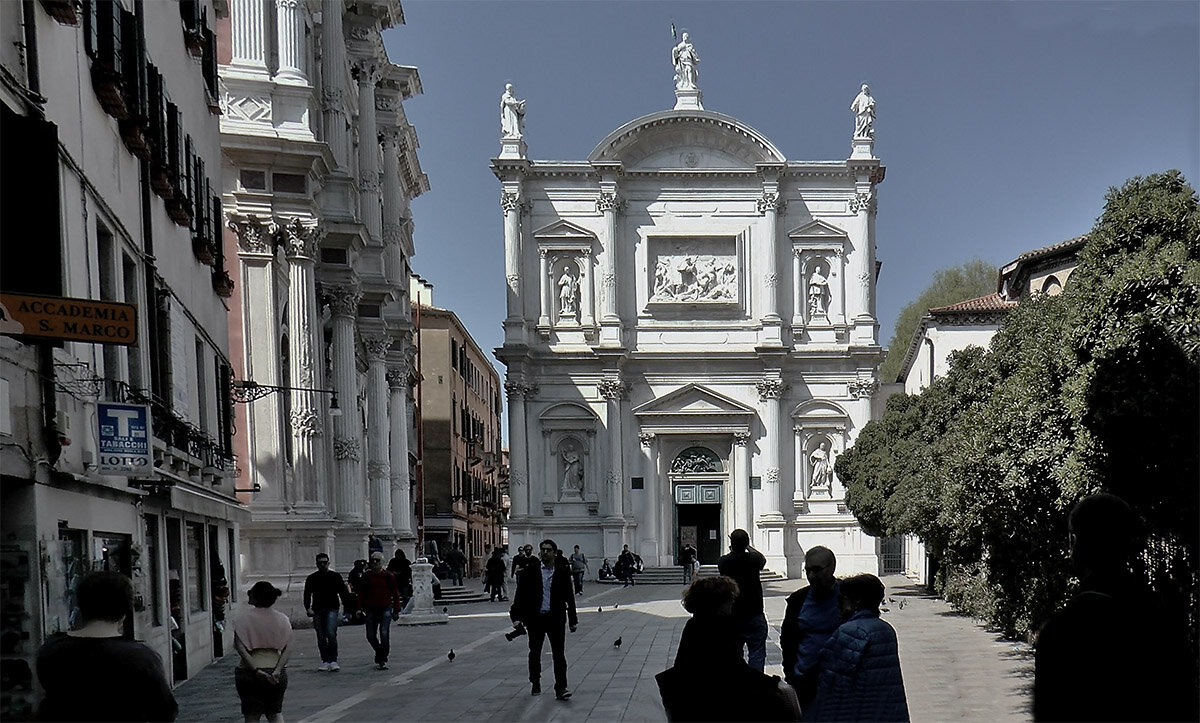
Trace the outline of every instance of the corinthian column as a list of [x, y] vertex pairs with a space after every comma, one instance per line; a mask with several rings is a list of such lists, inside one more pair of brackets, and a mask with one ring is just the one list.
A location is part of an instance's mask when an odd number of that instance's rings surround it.
[[623, 494], [624, 487], [623, 452], [622, 401], [627, 394], [627, 388], [619, 377], [608, 377], [600, 381], [597, 386], [598, 392], [606, 399], [606, 423], [609, 439], [610, 463], [610, 480], [616, 481], [615, 490], [610, 489], [610, 492], [615, 492], [613, 499], [609, 500], [609, 515], [616, 516], [624, 515], [628, 510]]
[[781, 206], [776, 182], [765, 183], [763, 193], [757, 202], [758, 211], [764, 215], [764, 233], [765, 239], [762, 245], [764, 262], [763, 289], [762, 293], [763, 307], [761, 318], [763, 326], [763, 344], [774, 346], [782, 344], [781, 327], [781, 319], [778, 313], [778, 290], [779, 284], [777, 234], [777, 215]]
[[359, 179], [361, 215], [371, 239], [377, 242], [382, 239], [382, 232], [379, 187], [379, 162], [380, 154], [377, 131], [375, 93], [375, 85], [381, 72], [376, 60], [360, 60], [353, 66], [359, 89]]
[[391, 528], [393, 524], [390, 478], [388, 408], [390, 394], [386, 378], [386, 358], [392, 342], [391, 337], [386, 335], [372, 335], [362, 338], [368, 360], [368, 438], [367, 442], [368, 460], [368, 480], [371, 504], [371, 523], [373, 527]]
[[530, 391], [529, 387], [517, 381], [507, 381], [504, 386], [508, 398], [510, 453], [510, 518], [515, 519], [526, 518], [529, 514], [530, 505], [529, 496], [528, 461], [525, 397]]
[[336, 515], [339, 520], [360, 522], [364, 521], [364, 498], [360, 467], [362, 444], [360, 436], [357, 397], [355, 339], [355, 322], [361, 293], [355, 287], [335, 286], [327, 289], [332, 314], [333, 336], [333, 359], [334, 385], [343, 414], [335, 418], [333, 447], [336, 473]]
[[230, 7], [231, 49], [231, 65], [241, 70], [247, 70], [265, 74], [267, 70], [266, 57], [267, 24], [265, 14], [265, 7], [262, 0], [233, 0]]
[[849, 203], [850, 210], [858, 215], [856, 219], [857, 233], [853, 236], [856, 246], [862, 244], [851, 256], [850, 272], [847, 283], [856, 285], [858, 293], [848, 297], [853, 298], [855, 307], [853, 311], [854, 333], [854, 342], [867, 344], [876, 342], [873, 294], [875, 270], [873, 228], [872, 218], [875, 207], [874, 191], [868, 187], [864, 190], [860, 190]]
[[762, 417], [765, 433], [761, 448], [764, 464], [763, 499], [766, 506], [760, 518], [775, 521], [782, 521], [779, 478], [780, 472], [778, 455], [780, 446], [779, 429], [781, 398], [787, 386], [779, 377], [769, 376], [760, 380], [757, 384], [760, 400], [765, 406]]
[[401, 131], [394, 127], [386, 127], [379, 132], [382, 139], [383, 159], [382, 235], [385, 245], [385, 276], [394, 283], [407, 285], [407, 279], [401, 279], [403, 263], [401, 242], [403, 231], [400, 216], [401, 187], [399, 155]]
[[393, 526], [398, 539], [406, 540], [414, 538], [412, 527], [412, 510], [410, 496], [408, 434], [408, 402], [409, 380], [411, 364], [406, 356], [394, 359], [388, 365], [387, 380], [391, 394], [389, 409], [389, 445], [390, 475], [392, 502]]
[[621, 324], [618, 302], [620, 292], [617, 273], [619, 248], [617, 214], [624, 202], [616, 192], [616, 188], [613, 184], [609, 190], [602, 190], [597, 202], [597, 210], [604, 215], [605, 244], [600, 273], [601, 314], [601, 346], [621, 346]]
[[520, 200], [517, 192], [505, 190], [501, 195], [501, 205], [504, 215], [505, 269], [507, 289], [506, 300], [506, 321], [511, 322], [520, 322], [523, 316], [520, 285], [520, 255], [521, 251], [520, 234]]
[[345, 66], [345, 38], [343, 34], [342, 15], [345, 9], [345, 0], [322, 0], [322, 72], [321, 81], [323, 85], [321, 95], [324, 123], [324, 138], [330, 147], [336, 169], [348, 168], [349, 142], [345, 112], [343, 105]]
[[307, 52], [305, 37], [304, 9], [299, 0], [275, 0], [277, 49], [278, 53], [278, 69], [275, 80], [282, 82], [307, 84], [306, 60]]
[[294, 501], [300, 506], [310, 505], [315, 507], [326, 503], [319, 482], [325, 475], [323, 448], [319, 439], [323, 433], [323, 418], [324, 394], [312, 390], [316, 388], [316, 370], [320, 369], [320, 346], [316, 335], [320, 333], [319, 314], [314, 273], [315, 260], [322, 231], [315, 226], [303, 226], [297, 219], [280, 229], [290, 267], [288, 283], [288, 313], [291, 401], [291, 432], [293, 439]]

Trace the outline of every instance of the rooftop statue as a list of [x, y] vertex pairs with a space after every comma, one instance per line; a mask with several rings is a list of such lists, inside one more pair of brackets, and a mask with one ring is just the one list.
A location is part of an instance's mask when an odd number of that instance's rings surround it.
[[517, 100], [513, 91], [513, 87], [511, 83], [505, 85], [505, 90], [500, 103], [500, 114], [502, 130], [502, 138], [521, 138], [523, 134], [523, 128], [525, 109], [525, 100]]
[[698, 73], [696, 67], [700, 61], [693, 45], [690, 41], [688, 32], [684, 32], [680, 43], [672, 49], [672, 58], [675, 69], [675, 82], [677, 90], [694, 90], [698, 88]]
[[849, 108], [856, 114], [854, 133], [854, 138], [870, 140], [874, 138], [875, 101], [867, 84], [862, 84], [861, 89]]

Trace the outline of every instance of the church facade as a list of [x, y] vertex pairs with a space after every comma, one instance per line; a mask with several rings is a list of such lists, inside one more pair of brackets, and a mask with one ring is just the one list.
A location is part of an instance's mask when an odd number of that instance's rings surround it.
[[832, 464], [874, 414], [881, 356], [875, 307], [875, 190], [886, 170], [873, 153], [874, 101], [865, 85], [855, 104], [850, 158], [830, 161], [789, 161], [772, 141], [738, 119], [703, 108], [687, 36], [676, 50], [676, 107], [628, 122], [604, 138], [582, 161], [531, 161], [523, 137], [524, 104], [508, 88], [501, 102], [503, 148], [491, 166], [501, 185], [507, 292], [504, 344], [495, 352], [507, 368], [510, 463], [510, 545], [535, 544], [544, 537], [612, 561], [626, 544], [650, 566], [674, 566], [681, 545], [694, 542], [704, 564], [716, 563], [734, 529], [745, 529], [773, 572], [801, 578], [804, 550], [822, 544], [837, 553], [839, 573], [877, 570], [877, 546], [848, 511]]

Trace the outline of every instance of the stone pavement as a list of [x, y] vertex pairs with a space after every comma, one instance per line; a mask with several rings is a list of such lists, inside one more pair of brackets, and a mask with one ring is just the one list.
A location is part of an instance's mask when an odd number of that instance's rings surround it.
[[[362, 626], [345, 626], [339, 630], [341, 672], [319, 674], [315, 637], [310, 629], [296, 630], [284, 708], [285, 720], [312, 723], [378, 721], [666, 721], [653, 675], [671, 666], [687, 614], [678, 601], [683, 586], [643, 585], [626, 588], [592, 584], [578, 600], [580, 624], [577, 634], [567, 633], [568, 675], [573, 696], [568, 702], [555, 701], [549, 644], [544, 645], [542, 696], [531, 697], [527, 680], [527, 637], [506, 642], [508, 603], [479, 603], [450, 607], [450, 624], [414, 627], [392, 626], [390, 670], [375, 671]], [[912, 721], [996, 721], [1029, 719], [1032, 659], [1026, 646], [1000, 640], [970, 619], [954, 614], [946, 603], [924, 594], [902, 577], [884, 578], [892, 603], [883, 617], [896, 627]], [[238, 658], [231, 653], [176, 688], [181, 721], [242, 721], [231, 672]], [[765, 585], [769, 633], [767, 673], [782, 674], [778, 632], [787, 594], [805, 583], [793, 579]], [[449, 649], [455, 650], [455, 661], [446, 659]], [[619, 636], [624, 644], [618, 649], [612, 644]]]

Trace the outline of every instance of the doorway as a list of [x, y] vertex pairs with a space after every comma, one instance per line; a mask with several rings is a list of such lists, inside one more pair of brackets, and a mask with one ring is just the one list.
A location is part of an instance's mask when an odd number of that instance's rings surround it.
[[721, 504], [681, 504], [676, 506], [677, 512], [677, 550], [690, 541], [696, 546], [700, 563], [704, 565], [715, 565], [722, 552], [720, 519], [721, 515]]
[[900, 536], [891, 536], [880, 539], [880, 575], [904, 574], [905, 569], [904, 552], [904, 538]]

